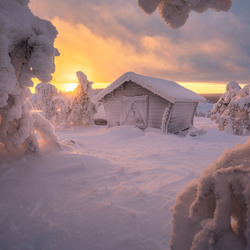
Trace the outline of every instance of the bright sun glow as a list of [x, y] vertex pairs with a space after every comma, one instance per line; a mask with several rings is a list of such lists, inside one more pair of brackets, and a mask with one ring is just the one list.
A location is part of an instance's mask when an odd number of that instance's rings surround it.
[[68, 83], [66, 87], [65, 88], [66, 93], [67, 92], [72, 91], [77, 87], [78, 83]]

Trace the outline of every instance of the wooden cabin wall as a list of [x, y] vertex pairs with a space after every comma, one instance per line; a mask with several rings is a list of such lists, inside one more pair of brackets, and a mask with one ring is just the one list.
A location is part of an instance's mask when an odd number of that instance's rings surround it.
[[191, 127], [193, 123], [193, 119], [195, 111], [197, 106], [197, 102], [176, 102], [173, 107], [173, 108], [168, 126], [168, 132], [173, 133], [177, 133], [177, 132]]
[[161, 97], [157, 95], [135, 83], [131, 81], [126, 82], [118, 88], [104, 97], [104, 106], [105, 110], [108, 120], [108, 126], [115, 126], [119, 125], [120, 121], [121, 110], [122, 100], [122, 96], [129, 96], [127, 97], [147, 95], [149, 98], [148, 121], [148, 127], [161, 128], [163, 114], [165, 109], [169, 104], [169, 102]]

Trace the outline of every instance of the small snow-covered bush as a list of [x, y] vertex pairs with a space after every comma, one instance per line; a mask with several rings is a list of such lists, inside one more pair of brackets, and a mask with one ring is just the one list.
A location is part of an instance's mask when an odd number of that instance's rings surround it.
[[[23, 153], [29, 151], [38, 151], [39, 147], [36, 132], [43, 128], [52, 131], [54, 131], [50, 123], [44, 123], [43, 127], [39, 125], [40, 119], [36, 116], [32, 116], [31, 105], [28, 99], [31, 95], [29, 88], [33, 86], [32, 78], [35, 77], [44, 82], [50, 81], [51, 75], [54, 71], [54, 57], [59, 53], [54, 47], [54, 40], [57, 35], [57, 29], [48, 21], [39, 19], [38, 17], [34, 16], [28, 7], [28, 1], [24, 0], [1, 0], [0, 7], [0, 142], [9, 153]], [[54, 134], [53, 138], [55, 143], [57, 143], [57, 138]]]
[[236, 146], [235, 148], [226, 150], [218, 160], [204, 171], [200, 178], [189, 184], [176, 198], [175, 204], [172, 208], [173, 223], [173, 227], [170, 244], [171, 249], [180, 250], [187, 250], [230, 249], [245, 250], [250, 249], [250, 155], [250, 140], [245, 144]]
[[226, 91], [220, 98], [217, 103], [215, 103], [211, 112], [211, 119], [217, 123], [220, 130], [225, 130], [232, 131], [234, 134], [239, 135], [249, 134], [250, 130], [250, 85], [246, 85], [243, 89], [234, 81], [227, 84]]
[[43, 111], [44, 117], [49, 120], [53, 123], [54, 116], [56, 115], [55, 105], [54, 105], [53, 101], [53, 97], [57, 95], [57, 90], [55, 86], [49, 83], [44, 83], [42, 82], [38, 84], [35, 86], [36, 92], [39, 96], [40, 104]]
[[64, 128], [68, 126], [68, 124], [67, 120], [70, 114], [71, 110], [71, 101], [72, 103], [71, 97], [66, 94], [60, 94], [56, 96], [53, 99], [52, 103], [54, 112], [53, 121], [54, 126]]

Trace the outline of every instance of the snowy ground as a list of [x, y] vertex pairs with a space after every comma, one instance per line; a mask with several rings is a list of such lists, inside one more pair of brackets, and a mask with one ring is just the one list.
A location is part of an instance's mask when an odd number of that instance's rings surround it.
[[198, 177], [203, 170], [215, 160], [227, 148], [246, 141], [247, 137], [234, 136], [218, 131], [209, 118], [195, 118], [195, 124], [200, 130], [198, 137], [163, 134], [158, 130], [150, 129], [143, 132], [137, 128], [127, 127], [116, 127], [109, 129], [103, 126], [97, 126], [85, 129], [78, 128], [56, 131], [62, 143], [69, 146], [60, 151], [45, 151], [38, 157], [30, 156], [17, 160], [1, 160], [0, 167], [0, 249], [71, 250], [133, 250], [162, 250], [168, 249], [168, 243], [171, 231], [171, 215], [169, 209], [173, 204], [176, 194], [191, 180]]

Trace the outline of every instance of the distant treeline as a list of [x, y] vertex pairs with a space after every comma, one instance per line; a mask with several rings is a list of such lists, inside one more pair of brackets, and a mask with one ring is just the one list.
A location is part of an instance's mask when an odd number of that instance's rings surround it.
[[204, 97], [209, 101], [212, 103], [216, 103], [218, 101], [222, 94], [199, 94]]

